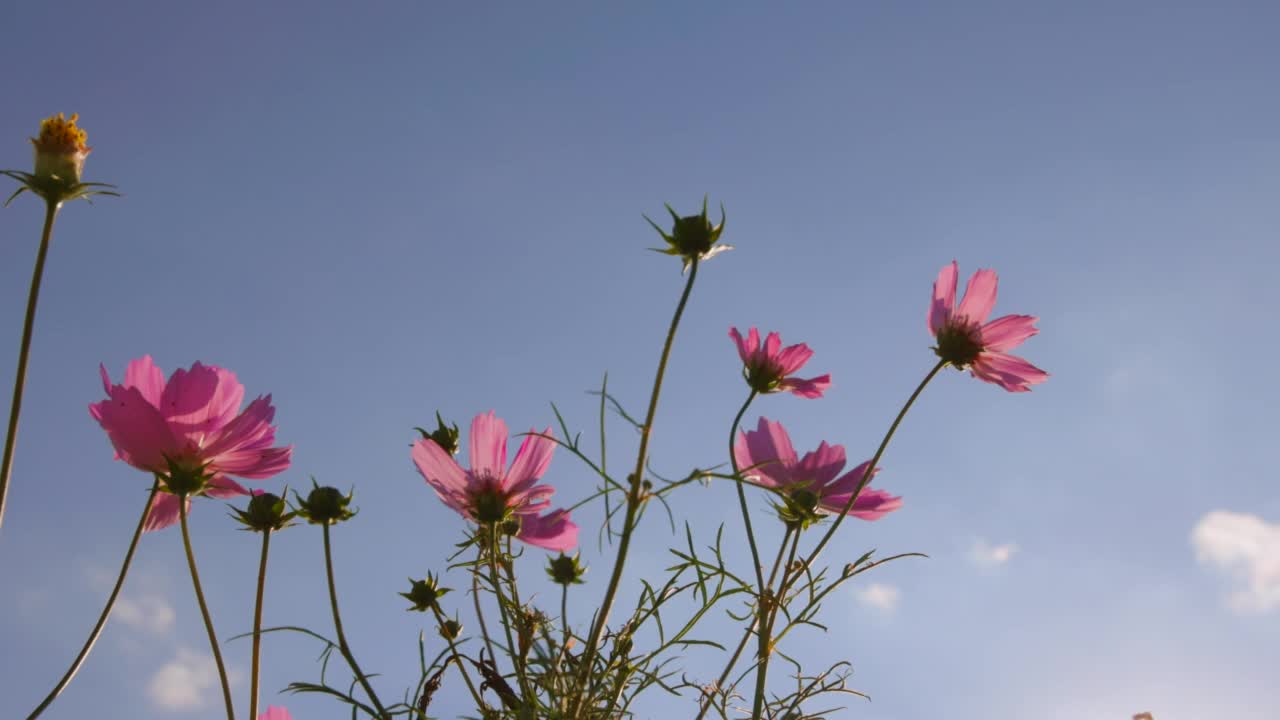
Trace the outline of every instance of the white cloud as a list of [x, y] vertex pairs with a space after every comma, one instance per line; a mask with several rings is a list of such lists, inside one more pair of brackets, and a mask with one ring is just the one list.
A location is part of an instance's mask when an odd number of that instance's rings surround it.
[[1229, 607], [1239, 613], [1259, 613], [1280, 609], [1280, 524], [1272, 524], [1255, 515], [1218, 510], [1207, 513], [1196, 525], [1191, 534], [1191, 541], [1200, 562], [1220, 569], [1231, 575], [1238, 585], [1227, 597]]
[[970, 550], [970, 558], [973, 563], [981, 567], [990, 568], [1006, 564], [1018, 550], [1018, 546], [1013, 543], [1007, 543], [996, 545], [982, 539], [977, 539]]
[[113, 613], [113, 617], [131, 628], [159, 635], [164, 634], [173, 628], [176, 617], [175, 610], [163, 595], [155, 594], [145, 594], [137, 596], [123, 595], [118, 599]]
[[152, 677], [148, 685], [148, 696], [156, 708], [171, 711], [192, 711], [206, 707], [214, 693], [212, 692], [219, 684], [216, 666], [211, 656], [199, 654], [181, 647], [174, 658], [162, 666]]
[[900, 592], [896, 586], [880, 583], [872, 583], [864, 588], [856, 590], [855, 594], [858, 600], [865, 605], [887, 612], [893, 611], [897, 606], [900, 599]]

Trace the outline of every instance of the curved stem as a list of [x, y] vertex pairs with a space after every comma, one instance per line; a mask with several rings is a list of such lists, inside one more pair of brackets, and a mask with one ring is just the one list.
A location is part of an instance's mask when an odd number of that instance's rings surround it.
[[48, 708], [74, 678], [92, 650], [105, 626], [124, 583], [153, 502], [159, 487], [158, 477], [154, 482], [123, 561], [117, 579], [98, 620], [80, 651], [62, 678], [36, 709], [28, 716], [27, 720], [34, 720]]
[[224, 698], [224, 703], [228, 720], [234, 720], [234, 711], [228, 678], [217, 638], [199, 578], [188, 526], [187, 497], [180, 494], [178, 501], [181, 529], [187, 561], [195, 592], [215, 661]]
[[[477, 711], [483, 714], [486, 706], [471, 678], [462, 660], [454, 639], [446, 635], [445, 638], [450, 648], [453, 661], [461, 674], [473, 698], [477, 704]], [[432, 610], [440, 626], [444, 627], [446, 619], [437, 604], [432, 604]]]
[[258, 716], [261, 633], [265, 583], [270, 539], [272, 531], [269, 527], [262, 531], [263, 538], [259, 572], [257, 583], [253, 631], [251, 669], [250, 708], [249, 720], [255, 720]]
[[[581, 687], [590, 670], [605, 626], [617, 593], [629, 548], [638, 509], [641, 503], [642, 479], [647, 458], [648, 447], [666, 369], [676, 333], [698, 272], [699, 262], [696, 257], [691, 260], [689, 275], [668, 329], [656, 373], [645, 421], [641, 429], [641, 436], [635, 469], [629, 480], [629, 489], [623, 527], [612, 573], [598, 614], [585, 647], [576, 686]], [[571, 718], [577, 718], [585, 702], [585, 698], [578, 697], [572, 704]]]
[[0, 526], [2, 526], [7, 500], [7, 495], [16, 445], [16, 441], [36, 312], [43, 274], [55, 219], [60, 206], [60, 202], [46, 201], [46, 211], [40, 244], [30, 286], [16, 372], [3, 456], [0, 466]]
[[[750, 518], [743, 482], [739, 479], [735, 485], [757, 580], [759, 594], [761, 598], [766, 588], [758, 550]], [[735, 417], [729, 435], [729, 456], [732, 469], [735, 476], [739, 475], [740, 471], [735, 452], [735, 437], [742, 419], [758, 392], [753, 389]]]
[[501, 579], [498, 569], [500, 546], [499, 538], [500, 529], [495, 522], [489, 526], [488, 531], [491, 543], [490, 548], [489, 561], [491, 576], [509, 651], [521, 690], [523, 701], [527, 707], [532, 707], [533, 699], [530, 691], [521, 656], [520, 650], [514, 640], [511, 629], [512, 622], [508, 611], [506, 598], [501, 588]]
[[[779, 592], [771, 599], [766, 608], [762, 602], [762, 621], [759, 633], [756, 688], [754, 696], [753, 719], [762, 717], [769, 661], [772, 653], [772, 634], [778, 611], [783, 603], [797, 552], [801, 532], [797, 529], [794, 534], [788, 533], [791, 537], [791, 548], [783, 568], [783, 573], [779, 585]], [[787, 544], [785, 536], [780, 552]]]
[[324, 553], [329, 596], [336, 634], [339, 644], [339, 650], [348, 663], [369, 699], [373, 704], [378, 713], [379, 720], [389, 720], [390, 716], [369, 683], [365, 674], [360, 668], [347, 642], [340, 615], [336, 591], [335, 576], [333, 567], [329, 524], [323, 524]]

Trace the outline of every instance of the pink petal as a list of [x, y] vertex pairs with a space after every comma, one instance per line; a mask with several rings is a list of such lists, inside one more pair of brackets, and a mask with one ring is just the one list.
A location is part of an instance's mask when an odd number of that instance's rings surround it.
[[928, 319], [928, 327], [930, 334], [935, 335], [950, 321], [955, 302], [956, 287], [958, 275], [958, 264], [954, 261], [941, 270], [934, 284], [933, 293]]
[[452, 456], [432, 440], [423, 438], [417, 441], [412, 448], [412, 459], [419, 472], [446, 505], [465, 516], [470, 517], [468, 494], [469, 488], [469, 479], [466, 472], [460, 467]]
[[985, 323], [994, 307], [997, 297], [998, 278], [995, 271], [987, 269], [980, 269], [973, 274], [969, 281], [963, 298], [956, 313], [956, 317], [964, 322], [979, 325]]
[[275, 412], [271, 395], [257, 398], [238, 415], [209, 438], [203, 448], [203, 454], [211, 459], [230, 452], [249, 449], [260, 449], [268, 447], [274, 442], [276, 429], [272, 424]]
[[[179, 522], [179, 508], [177, 496], [167, 493], [158, 493], [153, 501], [144, 526], [144, 532], [152, 532], [166, 528]], [[188, 514], [191, 507], [190, 497], [186, 502]]]
[[1030, 390], [1030, 386], [1044, 382], [1049, 377], [1048, 373], [1036, 367], [1021, 357], [1000, 353], [982, 352], [970, 367], [971, 373], [976, 377], [990, 383], [996, 384], [1010, 392], [1024, 392]]
[[138, 389], [113, 386], [109, 399], [90, 405], [90, 413], [99, 423], [106, 432], [120, 459], [137, 468], [153, 472], [167, 470], [166, 456], [175, 456], [182, 447], [159, 412], [146, 400]]
[[810, 399], [820, 398], [831, 385], [831, 376], [828, 374], [809, 379], [789, 378], [785, 379], [779, 384], [779, 388], [800, 397]]
[[765, 340], [764, 351], [765, 357], [772, 361], [777, 357], [781, 348], [781, 341], [779, 333], [775, 332], [770, 332]]
[[213, 465], [218, 471], [250, 479], [266, 479], [274, 476], [287, 469], [291, 464], [292, 446], [270, 448], [239, 450], [221, 454], [214, 460]]
[[[830, 484], [826, 489], [828, 495], [843, 495], [846, 502], [849, 494], [855, 490], [865, 475], [870, 464], [869, 460], [861, 463]], [[873, 478], [879, 471], [879, 467], [872, 474]], [[841, 502], [840, 507], [844, 507]]]
[[254, 494], [226, 475], [215, 475], [209, 482], [204, 493], [206, 496], [214, 498], [226, 498], [250, 495]]
[[274, 706], [269, 706], [266, 711], [262, 713], [258, 716], [257, 720], [291, 720], [291, 716], [288, 710], [282, 707]]
[[[893, 496], [883, 490], [867, 487], [862, 490], [848, 514], [863, 520], [872, 521], [877, 520], [891, 512], [901, 508], [903, 504], [901, 496]], [[823, 507], [834, 513], [840, 512], [848, 502], [849, 494], [838, 496], [832, 496], [824, 498], [822, 503]]]
[[549, 550], [564, 552], [576, 546], [579, 532], [579, 527], [569, 519], [569, 511], [558, 509], [541, 516], [521, 516], [521, 529], [516, 537], [525, 543]]
[[731, 327], [729, 331], [729, 335], [733, 341], [738, 351], [741, 360], [744, 365], [748, 365], [751, 351], [748, 347], [745, 341], [736, 327]]
[[141, 358], [131, 361], [125, 370], [124, 386], [137, 388], [142, 395], [149, 403], [158, 408], [160, 405], [165, 383], [163, 372], [155, 364], [150, 355], [146, 355]]
[[808, 453], [800, 460], [792, 474], [795, 481], [800, 482], [810, 482], [817, 488], [825, 488], [839, 473], [846, 463], [846, 454], [842, 445], [830, 445], [824, 440], [817, 449]]
[[743, 471], [745, 476], [752, 477], [760, 484], [771, 487], [787, 486], [793, 479], [791, 469], [797, 462], [796, 454], [785, 428], [779, 423], [773, 422], [761, 416], [756, 430], [741, 432], [734, 448], [734, 453], [739, 469]]
[[210, 404], [218, 393], [219, 377], [216, 369], [207, 367], [197, 362], [189, 370], [179, 369], [173, 372], [164, 389], [159, 407], [162, 414], [170, 423], [175, 433], [197, 445], [202, 444], [204, 434], [210, 429], [209, 414]]
[[[553, 436], [552, 430], [549, 426], [541, 434], [542, 436], [531, 434], [525, 436], [502, 483], [503, 489], [509, 489], [529, 481], [535, 481], [544, 475], [551, 461], [556, 445], [555, 441], [543, 436]], [[536, 432], [532, 427], [530, 433]]]
[[984, 350], [991, 352], [1005, 352], [1018, 346], [1030, 337], [1038, 333], [1035, 323], [1039, 320], [1036, 316], [1016, 315], [1006, 315], [990, 322], [980, 328], [980, 341]]
[[784, 347], [774, 360], [783, 376], [789, 375], [801, 369], [812, 357], [814, 353], [805, 343]]
[[472, 473], [477, 476], [498, 480], [502, 478], [506, 463], [506, 446], [508, 435], [508, 429], [504, 421], [496, 416], [491, 410], [488, 414], [479, 414], [472, 421], [469, 440], [469, 460]]

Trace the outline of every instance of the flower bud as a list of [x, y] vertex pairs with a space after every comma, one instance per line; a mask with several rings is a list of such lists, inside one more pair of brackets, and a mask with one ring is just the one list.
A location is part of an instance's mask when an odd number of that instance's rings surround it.
[[463, 629], [463, 625], [456, 619], [446, 619], [439, 627], [439, 632], [441, 636], [447, 640], [453, 640], [459, 637]]
[[456, 423], [451, 426], [446, 425], [438, 411], [436, 415], [438, 426], [436, 430], [430, 432], [420, 427], [414, 427], [425, 439], [432, 440], [449, 454], [453, 455], [457, 454], [460, 448], [459, 435], [459, 429]]
[[729, 245], [717, 245], [725, 222], [723, 206], [721, 222], [717, 225], [711, 224], [707, 212], [707, 200], [705, 196], [701, 214], [681, 217], [669, 205], [665, 206], [674, 221], [670, 232], [666, 232], [650, 219], [645, 218], [662, 237], [669, 247], [663, 248], [652, 248], [658, 252], [682, 257], [686, 268], [693, 260], [706, 260], [723, 251], [731, 249]]
[[251, 498], [246, 509], [242, 510], [233, 507], [233, 518], [244, 525], [250, 530], [260, 532], [279, 530], [289, 525], [297, 513], [287, 512], [286, 502], [284, 498], [270, 493], [258, 493]]
[[353, 497], [353, 492], [344, 496], [338, 489], [330, 486], [320, 486], [316, 485], [305, 500], [295, 492], [298, 504], [297, 514], [306, 519], [310, 524], [333, 525], [349, 519], [355, 515], [355, 511], [349, 509], [349, 505]]
[[69, 120], [59, 113], [42, 120], [38, 138], [30, 138], [34, 148], [34, 176], [41, 181], [53, 181], [69, 187], [79, 184], [85, 160], [92, 149], [86, 144], [87, 133], [77, 126], [78, 114], [72, 114]]
[[583, 584], [582, 578], [587, 569], [580, 565], [578, 553], [571, 557], [561, 553], [558, 557], [550, 558], [547, 573], [555, 583], [566, 586], [570, 584]]
[[410, 577], [411, 587], [409, 593], [398, 593], [403, 597], [409, 600], [413, 605], [407, 610], [423, 612], [438, 607], [438, 599], [452, 589], [439, 587], [437, 579], [429, 572], [425, 580], [414, 580]]

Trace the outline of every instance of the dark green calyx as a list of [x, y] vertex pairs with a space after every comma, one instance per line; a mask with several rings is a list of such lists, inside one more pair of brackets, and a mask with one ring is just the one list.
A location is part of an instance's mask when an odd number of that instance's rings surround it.
[[472, 498], [473, 505], [472, 509], [475, 520], [482, 524], [500, 523], [508, 518], [508, 509], [505, 498], [498, 490], [488, 489], [475, 493]]
[[437, 578], [429, 572], [425, 580], [415, 580], [410, 577], [411, 588], [408, 593], [398, 593], [409, 601], [413, 604], [408, 610], [422, 612], [438, 607], [438, 599], [452, 590], [448, 588], [439, 587]]
[[580, 563], [580, 558], [578, 553], [571, 557], [562, 553], [558, 556], [550, 559], [546, 570], [548, 575], [555, 583], [566, 586], [572, 584], [582, 584], [586, 569]]
[[799, 487], [783, 494], [781, 504], [774, 504], [780, 518], [790, 527], [802, 530], [821, 520], [819, 509], [820, 498], [816, 493], [804, 487]]
[[431, 440], [451, 455], [457, 454], [460, 448], [459, 438], [460, 434], [458, 426], [454, 424], [450, 426], [446, 424], [437, 410], [436, 417], [438, 426], [436, 430], [430, 432], [420, 427], [414, 428], [421, 434], [423, 439]]
[[203, 464], [165, 457], [169, 472], [160, 476], [164, 490], [180, 497], [190, 497], [202, 494], [207, 487], [211, 477]]
[[439, 632], [441, 636], [447, 640], [453, 640], [458, 638], [461, 634], [463, 626], [457, 619], [446, 619], [439, 627]]
[[514, 515], [499, 523], [499, 529], [503, 536], [513, 537], [519, 534], [522, 525], [519, 516]]
[[233, 512], [232, 517], [245, 526], [249, 530], [260, 532], [279, 530], [289, 526], [296, 513], [288, 512], [285, 498], [269, 493], [262, 493], [252, 497], [246, 509], [232, 508]]
[[978, 335], [978, 327], [960, 324], [953, 325], [949, 324], [936, 334], [937, 345], [933, 348], [938, 357], [957, 368], [962, 369], [974, 362], [982, 350]]
[[297, 514], [312, 524], [327, 525], [332, 525], [348, 520], [357, 512], [348, 508], [353, 497], [353, 493], [343, 494], [336, 488], [329, 486], [320, 486], [316, 485], [305, 500], [295, 492], [298, 505]]
[[766, 394], [777, 392], [784, 378], [778, 368], [769, 363], [760, 363], [744, 366], [744, 377], [749, 387], [761, 394]]
[[722, 217], [719, 224], [714, 224], [708, 219], [707, 202], [706, 197], [700, 215], [680, 216], [669, 205], [665, 206], [672, 218], [673, 224], [670, 232], [665, 231], [647, 217], [645, 219], [662, 237], [667, 244], [667, 248], [653, 248], [658, 252], [683, 257], [686, 266], [693, 260], [707, 259], [724, 250], [731, 249], [726, 245], [717, 245], [725, 224], [725, 214], [722, 206]]

